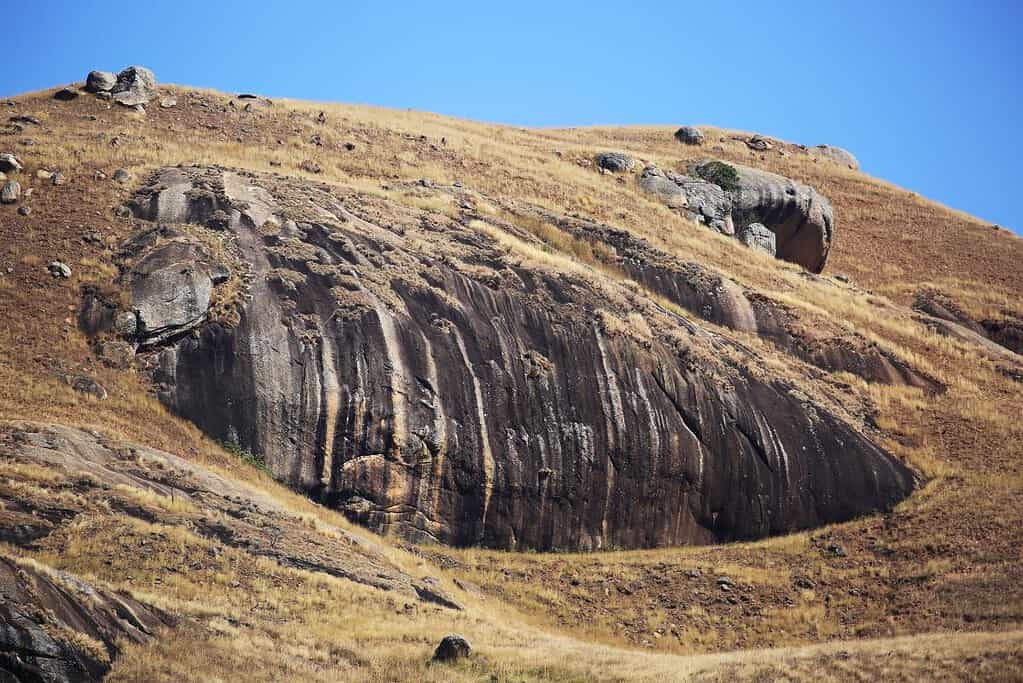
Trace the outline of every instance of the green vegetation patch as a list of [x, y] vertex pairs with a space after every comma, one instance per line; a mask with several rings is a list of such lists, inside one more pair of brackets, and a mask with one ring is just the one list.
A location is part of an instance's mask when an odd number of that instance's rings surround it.
[[707, 181], [717, 185], [726, 191], [739, 190], [738, 173], [734, 167], [722, 161], [711, 161], [700, 165], [696, 169], [697, 174], [702, 178]]

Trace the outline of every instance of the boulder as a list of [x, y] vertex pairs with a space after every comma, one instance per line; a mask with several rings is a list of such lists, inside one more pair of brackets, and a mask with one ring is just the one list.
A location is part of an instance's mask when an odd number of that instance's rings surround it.
[[622, 152], [604, 152], [597, 155], [596, 160], [599, 168], [608, 170], [613, 173], [621, 173], [631, 171], [635, 166], [635, 160], [630, 156]]
[[472, 650], [471, 645], [463, 636], [456, 634], [449, 634], [444, 637], [435, 650], [432, 660], [438, 662], [454, 662], [470, 657]]
[[19, 182], [10, 180], [5, 182], [0, 190], [0, 203], [5, 204], [11, 204], [17, 202], [21, 194], [21, 186]]
[[131, 178], [130, 172], [122, 168], [120, 168], [115, 170], [112, 177], [114, 181], [122, 184], [128, 182]]
[[703, 144], [705, 137], [702, 131], [698, 128], [691, 126], [682, 126], [674, 134], [675, 139], [682, 144], [691, 145], [699, 145]]
[[148, 103], [156, 95], [156, 80], [153, 72], [142, 66], [131, 66], [118, 73], [115, 85], [111, 90], [114, 100], [123, 105], [131, 107]]
[[853, 170], [859, 170], [859, 163], [856, 157], [850, 152], [842, 148], [828, 145], [818, 145], [809, 149], [812, 155], [846, 167]]
[[739, 231], [737, 235], [739, 241], [747, 246], [775, 257], [776, 253], [776, 238], [774, 233], [761, 223], [751, 223]]
[[142, 346], [155, 344], [188, 332], [203, 322], [209, 309], [215, 279], [219, 279], [220, 268], [215, 266], [210, 256], [197, 245], [188, 242], [172, 241], [150, 252], [130, 272], [131, 307], [135, 312], [137, 322], [136, 337]]
[[772, 145], [770, 141], [762, 136], [758, 135], [753, 135], [744, 142], [751, 149], [757, 151], [766, 151], [771, 149]]
[[300, 169], [306, 172], [314, 174], [318, 174], [322, 172], [322, 167], [317, 162], [310, 160], [303, 160], [300, 165]]
[[49, 263], [47, 268], [49, 273], [55, 278], [62, 278], [66, 279], [71, 277], [72, 272], [69, 266], [60, 261], [53, 261]]
[[85, 87], [86, 91], [91, 93], [110, 92], [117, 85], [118, 76], [111, 72], [93, 70], [88, 74]]
[[705, 160], [689, 166], [690, 176], [651, 168], [645, 170], [639, 184], [641, 189], [656, 196], [670, 207], [682, 210], [691, 219], [707, 225], [724, 234], [751, 234], [745, 229], [756, 222], [775, 234], [776, 257], [796, 263], [817, 274], [822, 271], [832, 241], [833, 217], [830, 203], [813, 189], [778, 175], [716, 160]]
[[58, 90], [54, 93], [53, 98], [60, 101], [70, 101], [79, 97], [80, 93], [75, 87], [65, 87]]
[[21, 163], [13, 153], [2, 153], [0, 156], [0, 172], [7, 173], [16, 172], [20, 172], [24, 169]]
[[83, 374], [72, 377], [69, 382], [73, 389], [78, 392], [87, 394], [101, 400], [106, 399], [108, 394], [104, 387], [92, 377]]

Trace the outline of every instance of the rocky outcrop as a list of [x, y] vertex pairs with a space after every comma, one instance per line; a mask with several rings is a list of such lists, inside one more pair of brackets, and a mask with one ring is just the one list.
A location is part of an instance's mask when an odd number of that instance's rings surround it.
[[1018, 355], [1023, 354], [1023, 315], [1005, 310], [1001, 318], [986, 318], [978, 320], [968, 314], [950, 297], [936, 290], [930, 289], [917, 292], [913, 306], [914, 310], [926, 315], [921, 321], [939, 333], [978, 345], [990, 356], [1005, 356], [1004, 349]]
[[33, 562], [0, 555], [0, 680], [22, 681], [73, 682], [101, 680], [110, 667], [111, 661], [126, 643], [146, 643], [156, 636], [159, 629], [172, 623], [171, 618], [159, 609], [142, 603], [123, 593], [118, 593], [94, 586], [68, 573], [53, 571]]
[[692, 165], [688, 176], [650, 167], [644, 170], [639, 182], [639, 188], [654, 195], [670, 207], [684, 212], [689, 218], [705, 224], [727, 235], [745, 232], [749, 224], [760, 223], [775, 234], [777, 257], [798, 264], [812, 272], [819, 273], [824, 267], [833, 237], [833, 215], [830, 203], [813, 189], [778, 175], [755, 169], [707, 159]]
[[85, 87], [86, 91], [91, 93], [108, 92], [112, 90], [117, 83], [118, 77], [113, 72], [99, 71], [94, 70], [89, 73], [87, 77]]
[[[913, 475], [833, 411], [794, 387], [760, 378], [747, 352], [613, 283], [524, 264], [474, 228], [375, 198], [277, 179], [198, 169], [174, 169], [158, 175], [133, 204], [138, 216], [156, 221], [203, 220], [210, 205], [202, 185], [211, 186], [216, 205], [230, 215], [225, 235], [252, 271], [236, 325], [213, 320], [160, 350], [154, 374], [161, 400], [220, 440], [234, 440], [263, 460], [274, 476], [381, 532], [398, 532], [414, 539], [509, 548], [580, 549], [635, 547], [748, 539], [836, 521], [893, 505], [913, 489]], [[629, 331], [629, 314], [650, 317], [649, 332]]]

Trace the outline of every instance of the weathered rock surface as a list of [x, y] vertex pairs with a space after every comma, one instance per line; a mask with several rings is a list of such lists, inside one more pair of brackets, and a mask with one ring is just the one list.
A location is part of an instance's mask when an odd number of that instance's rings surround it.
[[635, 167], [636, 162], [632, 157], [622, 152], [604, 152], [597, 155], [596, 160], [599, 167], [613, 173], [622, 173], [630, 171]]
[[936, 290], [924, 290], [917, 293], [912, 308], [930, 317], [923, 322], [937, 332], [976, 344], [984, 349], [989, 356], [1003, 356], [1002, 348], [1015, 354], [1023, 354], [1023, 315], [1008, 311], [1003, 311], [1003, 317], [977, 320], [964, 311], [952, 298]]
[[[201, 169], [173, 169], [156, 176], [134, 204], [137, 216], [153, 221], [203, 220], [210, 203], [197, 189], [214, 186], [215, 203], [230, 214], [229, 234], [252, 273], [237, 325], [212, 322], [164, 347], [154, 376], [162, 400], [219, 440], [232, 438], [264, 460], [273, 475], [380, 531], [456, 544], [482, 544], [505, 548], [575, 548], [639, 547], [756, 538], [888, 508], [912, 491], [914, 475], [830, 410], [784, 384], [767, 382], [721, 352], [722, 344], [739, 357], [745, 352], [652, 304], [644, 309], [657, 320], [650, 337], [638, 338], [601, 323], [597, 310], [616, 315], [614, 300], [628, 293], [569, 273], [556, 273], [524, 267], [478, 231], [365, 195], [338, 195], [304, 183]], [[409, 247], [419, 230], [428, 253]]]
[[[124, 643], [144, 643], [153, 639], [160, 628], [171, 625], [172, 619], [157, 608], [141, 603], [128, 595], [98, 588], [68, 573], [49, 570], [37, 564], [0, 555], [0, 681], [37, 681], [72, 682], [101, 680]], [[95, 648], [86, 644], [85, 637], [95, 644]]]
[[675, 139], [682, 144], [693, 145], [699, 145], [703, 144], [705, 138], [704, 134], [699, 128], [692, 126], [682, 126], [674, 134]]
[[98, 71], [93, 70], [89, 73], [86, 80], [85, 89], [91, 93], [108, 92], [112, 90], [117, 83], [117, 75], [112, 72]]
[[760, 223], [751, 223], [743, 228], [737, 236], [740, 242], [750, 247], [768, 254], [772, 256], [776, 256], [776, 238], [775, 233]]
[[130, 66], [119, 73], [115, 83], [110, 91], [115, 101], [123, 105], [132, 107], [148, 103], [156, 94], [156, 80], [153, 72], [142, 66]]
[[694, 164], [690, 169], [692, 175], [684, 175], [654, 168], [645, 169], [639, 184], [640, 188], [656, 196], [670, 207], [685, 211], [691, 219], [704, 223], [724, 234], [740, 233], [753, 223], [760, 223], [775, 233], [777, 257], [798, 264], [812, 272], [819, 273], [824, 267], [833, 237], [833, 215], [830, 203], [813, 189], [778, 175], [734, 164], [729, 164], [735, 171], [735, 187], [722, 187], [701, 177], [701, 172], [711, 164], [722, 163], [706, 160]]

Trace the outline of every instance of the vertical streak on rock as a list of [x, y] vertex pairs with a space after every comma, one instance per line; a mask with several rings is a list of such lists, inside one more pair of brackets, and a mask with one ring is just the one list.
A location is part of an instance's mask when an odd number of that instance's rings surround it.
[[324, 396], [323, 406], [325, 421], [323, 452], [323, 463], [321, 475], [321, 482], [325, 490], [331, 490], [334, 471], [333, 461], [335, 433], [340, 406], [340, 390], [335, 363], [336, 351], [334, 339], [329, 333], [325, 333], [321, 329], [321, 364], [323, 376], [321, 384], [323, 388]]
[[[621, 397], [616, 378], [610, 365], [604, 340], [596, 323], [593, 329], [601, 359], [607, 391], [611, 404], [612, 418], [614, 422], [616, 439], [613, 443], [617, 443], [618, 438], [625, 433], [625, 421]], [[601, 525], [604, 542], [608, 541], [608, 516], [615, 487], [617, 470], [610, 454], [615, 450], [615, 445], [609, 444], [608, 453], [608, 468], [605, 501]]]
[[638, 365], [634, 370], [637, 387], [637, 391], [646, 408], [650, 433], [650, 458], [649, 473], [656, 476], [657, 470], [658, 457], [660, 454], [660, 433], [657, 426], [655, 418], [655, 412], [646, 391], [642, 376], [643, 374]]
[[452, 331], [461, 354], [467, 371], [472, 381], [479, 425], [483, 462], [483, 471], [484, 475], [482, 485], [483, 501], [481, 518], [480, 537], [481, 541], [493, 485], [494, 473], [496, 466], [490, 446], [487, 423], [480, 381], [473, 368], [461, 332], [453, 326]]
[[407, 381], [404, 365], [393, 319], [388, 311], [381, 306], [376, 309], [381, 328], [386, 354], [390, 368], [390, 372], [392, 421], [391, 425], [392, 437], [392, 447], [400, 457], [400, 449], [404, 445], [406, 437], [406, 425], [405, 400]]
[[[429, 475], [420, 479], [417, 495], [417, 509], [428, 514], [430, 521], [443, 518], [440, 509], [440, 491], [447, 445], [446, 418], [441, 397], [434, 392], [432, 400], [434, 414], [432, 438], [437, 447], [433, 455]], [[432, 345], [425, 333], [421, 331], [420, 335], [425, 347], [424, 355], [427, 366], [427, 378], [434, 390], [440, 386]], [[423, 479], [428, 479], [425, 493], [423, 489]]]

